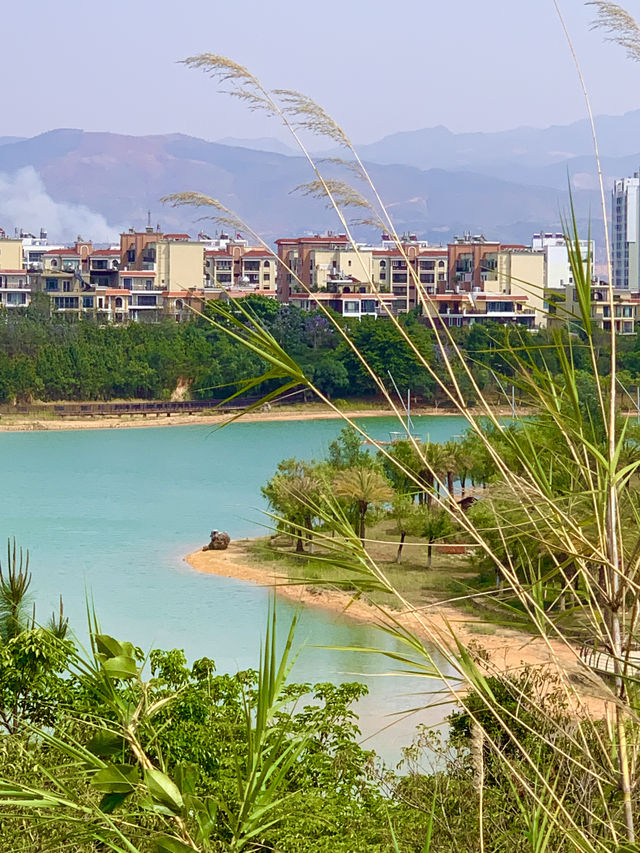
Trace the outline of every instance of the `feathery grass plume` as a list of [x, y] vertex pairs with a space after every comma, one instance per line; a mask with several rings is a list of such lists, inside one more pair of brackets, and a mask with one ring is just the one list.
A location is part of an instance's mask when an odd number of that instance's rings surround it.
[[369, 211], [369, 216], [351, 221], [351, 225], [361, 225], [365, 224], [384, 229], [385, 224], [372, 205], [361, 193], [348, 183], [337, 179], [326, 178], [321, 180], [316, 180], [299, 185], [293, 189], [290, 193], [299, 193], [306, 196], [325, 200], [327, 209], [333, 208], [337, 205], [342, 210], [349, 208], [357, 208]]
[[230, 59], [221, 55], [210, 53], [204, 53], [187, 58], [181, 62], [188, 67], [202, 70], [209, 76], [218, 80], [223, 84], [228, 86], [224, 92], [243, 101], [251, 111], [262, 110], [271, 115], [276, 115], [277, 111], [272, 101], [258, 79], [244, 67]]
[[298, 193], [304, 196], [327, 199], [329, 208], [333, 206], [333, 201], [343, 207], [353, 207], [370, 208], [370, 204], [366, 198], [354, 188], [342, 180], [328, 178], [323, 181], [316, 180], [299, 185], [289, 192]]
[[340, 157], [324, 157], [315, 159], [316, 165], [327, 165], [338, 166], [346, 169], [358, 178], [364, 181], [366, 180], [366, 176], [358, 162], [354, 160], [346, 160]]
[[640, 27], [632, 15], [619, 5], [605, 0], [589, 0], [586, 5], [595, 7], [597, 11], [597, 18], [591, 24], [591, 30], [604, 30], [607, 34], [606, 40], [617, 44], [626, 50], [628, 58], [634, 61], [640, 61]]
[[169, 204], [173, 207], [188, 206], [199, 208], [211, 208], [215, 212], [205, 216], [199, 217], [197, 221], [212, 220], [228, 228], [247, 231], [251, 231], [247, 224], [230, 209], [219, 201], [202, 193], [196, 192], [180, 192], [167, 195], [160, 199], [162, 203]]
[[276, 89], [272, 92], [279, 100], [283, 114], [290, 120], [294, 127], [306, 130], [315, 135], [327, 137], [340, 145], [351, 149], [352, 145], [344, 131], [338, 124], [324, 109], [308, 96], [295, 90], [285, 89]]

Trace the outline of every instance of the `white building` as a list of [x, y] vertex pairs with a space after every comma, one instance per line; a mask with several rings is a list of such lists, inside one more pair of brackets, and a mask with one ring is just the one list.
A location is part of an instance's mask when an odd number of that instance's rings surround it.
[[62, 250], [65, 247], [61, 244], [49, 244], [47, 237], [47, 232], [41, 228], [39, 237], [29, 233], [20, 232], [20, 239], [22, 240], [24, 265], [28, 270], [42, 271], [44, 267], [44, 256], [46, 252], [56, 249]]
[[612, 253], [613, 281], [615, 289], [639, 291], [640, 285], [640, 173], [636, 172], [633, 177], [615, 180], [612, 196]]
[[[531, 247], [533, 251], [543, 253], [545, 257], [545, 288], [564, 292], [566, 286], [573, 284], [573, 277], [565, 238], [563, 234], [555, 233], [539, 233], [533, 235]], [[582, 253], [582, 262], [586, 265], [590, 254], [592, 269], [594, 264], [595, 246], [594, 241], [581, 240], [580, 245]]]

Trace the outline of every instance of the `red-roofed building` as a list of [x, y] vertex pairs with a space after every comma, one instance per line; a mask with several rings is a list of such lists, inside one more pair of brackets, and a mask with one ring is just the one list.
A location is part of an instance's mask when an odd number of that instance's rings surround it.
[[90, 283], [98, 287], [115, 288], [118, 284], [118, 275], [120, 267], [120, 250], [117, 248], [104, 249], [94, 250], [91, 254], [89, 261], [89, 277]]
[[403, 235], [400, 247], [384, 235], [382, 248], [360, 245], [354, 248], [345, 235], [330, 235], [276, 240], [281, 263], [278, 275], [278, 289], [279, 299], [286, 302], [295, 292], [338, 292], [344, 289], [342, 283], [346, 282], [351, 292], [370, 292], [395, 295], [394, 310], [404, 313], [417, 305], [416, 282], [420, 283], [426, 292], [435, 292], [439, 281], [445, 284], [447, 275], [447, 250], [443, 248], [432, 248], [412, 235]]
[[229, 289], [245, 292], [265, 291], [269, 294], [276, 292], [276, 275], [277, 261], [273, 253], [263, 247], [249, 247], [245, 241], [229, 241], [225, 249], [205, 249], [205, 288], [214, 290]]

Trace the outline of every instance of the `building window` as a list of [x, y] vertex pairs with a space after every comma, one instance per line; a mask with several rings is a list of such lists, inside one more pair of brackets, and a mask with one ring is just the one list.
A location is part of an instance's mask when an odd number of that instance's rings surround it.
[[55, 279], [46, 279], [46, 291], [48, 292], [53, 291], [57, 291], [58, 289], [58, 281]]
[[406, 283], [407, 281], [407, 274], [405, 273], [395, 273], [392, 275], [392, 279], [393, 283]]
[[343, 304], [343, 313], [347, 314], [348, 313], [359, 313], [360, 305], [359, 301], [355, 300], [346, 300]]
[[87, 309], [88, 308], [93, 308], [94, 306], [94, 297], [92, 296], [84, 296], [83, 299], [83, 308]]
[[71, 292], [71, 282], [69, 281], [64, 281], [63, 284], [63, 292], [67, 292], [65, 293]]
[[54, 297], [54, 305], [57, 310], [64, 309], [78, 309], [79, 305], [79, 301], [78, 297]]
[[132, 287], [132, 279], [130, 278], [124, 278], [123, 281], [123, 287], [127, 289], [131, 289]]

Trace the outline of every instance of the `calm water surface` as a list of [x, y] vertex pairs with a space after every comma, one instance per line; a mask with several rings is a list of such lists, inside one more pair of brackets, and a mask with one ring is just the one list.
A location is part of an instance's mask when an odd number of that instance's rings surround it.
[[[166, 428], [0, 433], [4, 482], [0, 502], [0, 542], [11, 536], [30, 550], [39, 618], [44, 619], [63, 594], [65, 611], [80, 634], [85, 623], [85, 593], [93, 595], [103, 630], [144, 647], [183, 648], [190, 660], [205, 655], [214, 658], [220, 672], [255, 666], [267, 611], [268, 592], [254, 584], [195, 573], [183, 561], [183, 556], [205, 543], [212, 528], [227, 530], [233, 538], [263, 534], [266, 521], [260, 488], [284, 457], [321, 458], [343, 425], [337, 420], [237, 423], [223, 429], [200, 425]], [[433, 690], [433, 683], [381, 676], [391, 665], [377, 656], [328, 650], [319, 646], [378, 646], [389, 643], [376, 629], [312, 608], [304, 613], [296, 638], [305, 645], [292, 676], [300, 681], [365, 680], [371, 694], [358, 705], [362, 728], [368, 736], [392, 721], [388, 715], [419, 705], [415, 692]], [[438, 442], [462, 432], [466, 423], [459, 417], [415, 417], [415, 434]], [[397, 758], [400, 746], [410, 743], [415, 717], [376, 735], [370, 742], [388, 759]], [[384, 439], [399, 426], [393, 418], [372, 418], [362, 422], [374, 437]], [[284, 600], [279, 606], [282, 626], [294, 609]], [[442, 709], [421, 713], [420, 722], [441, 719]]]

